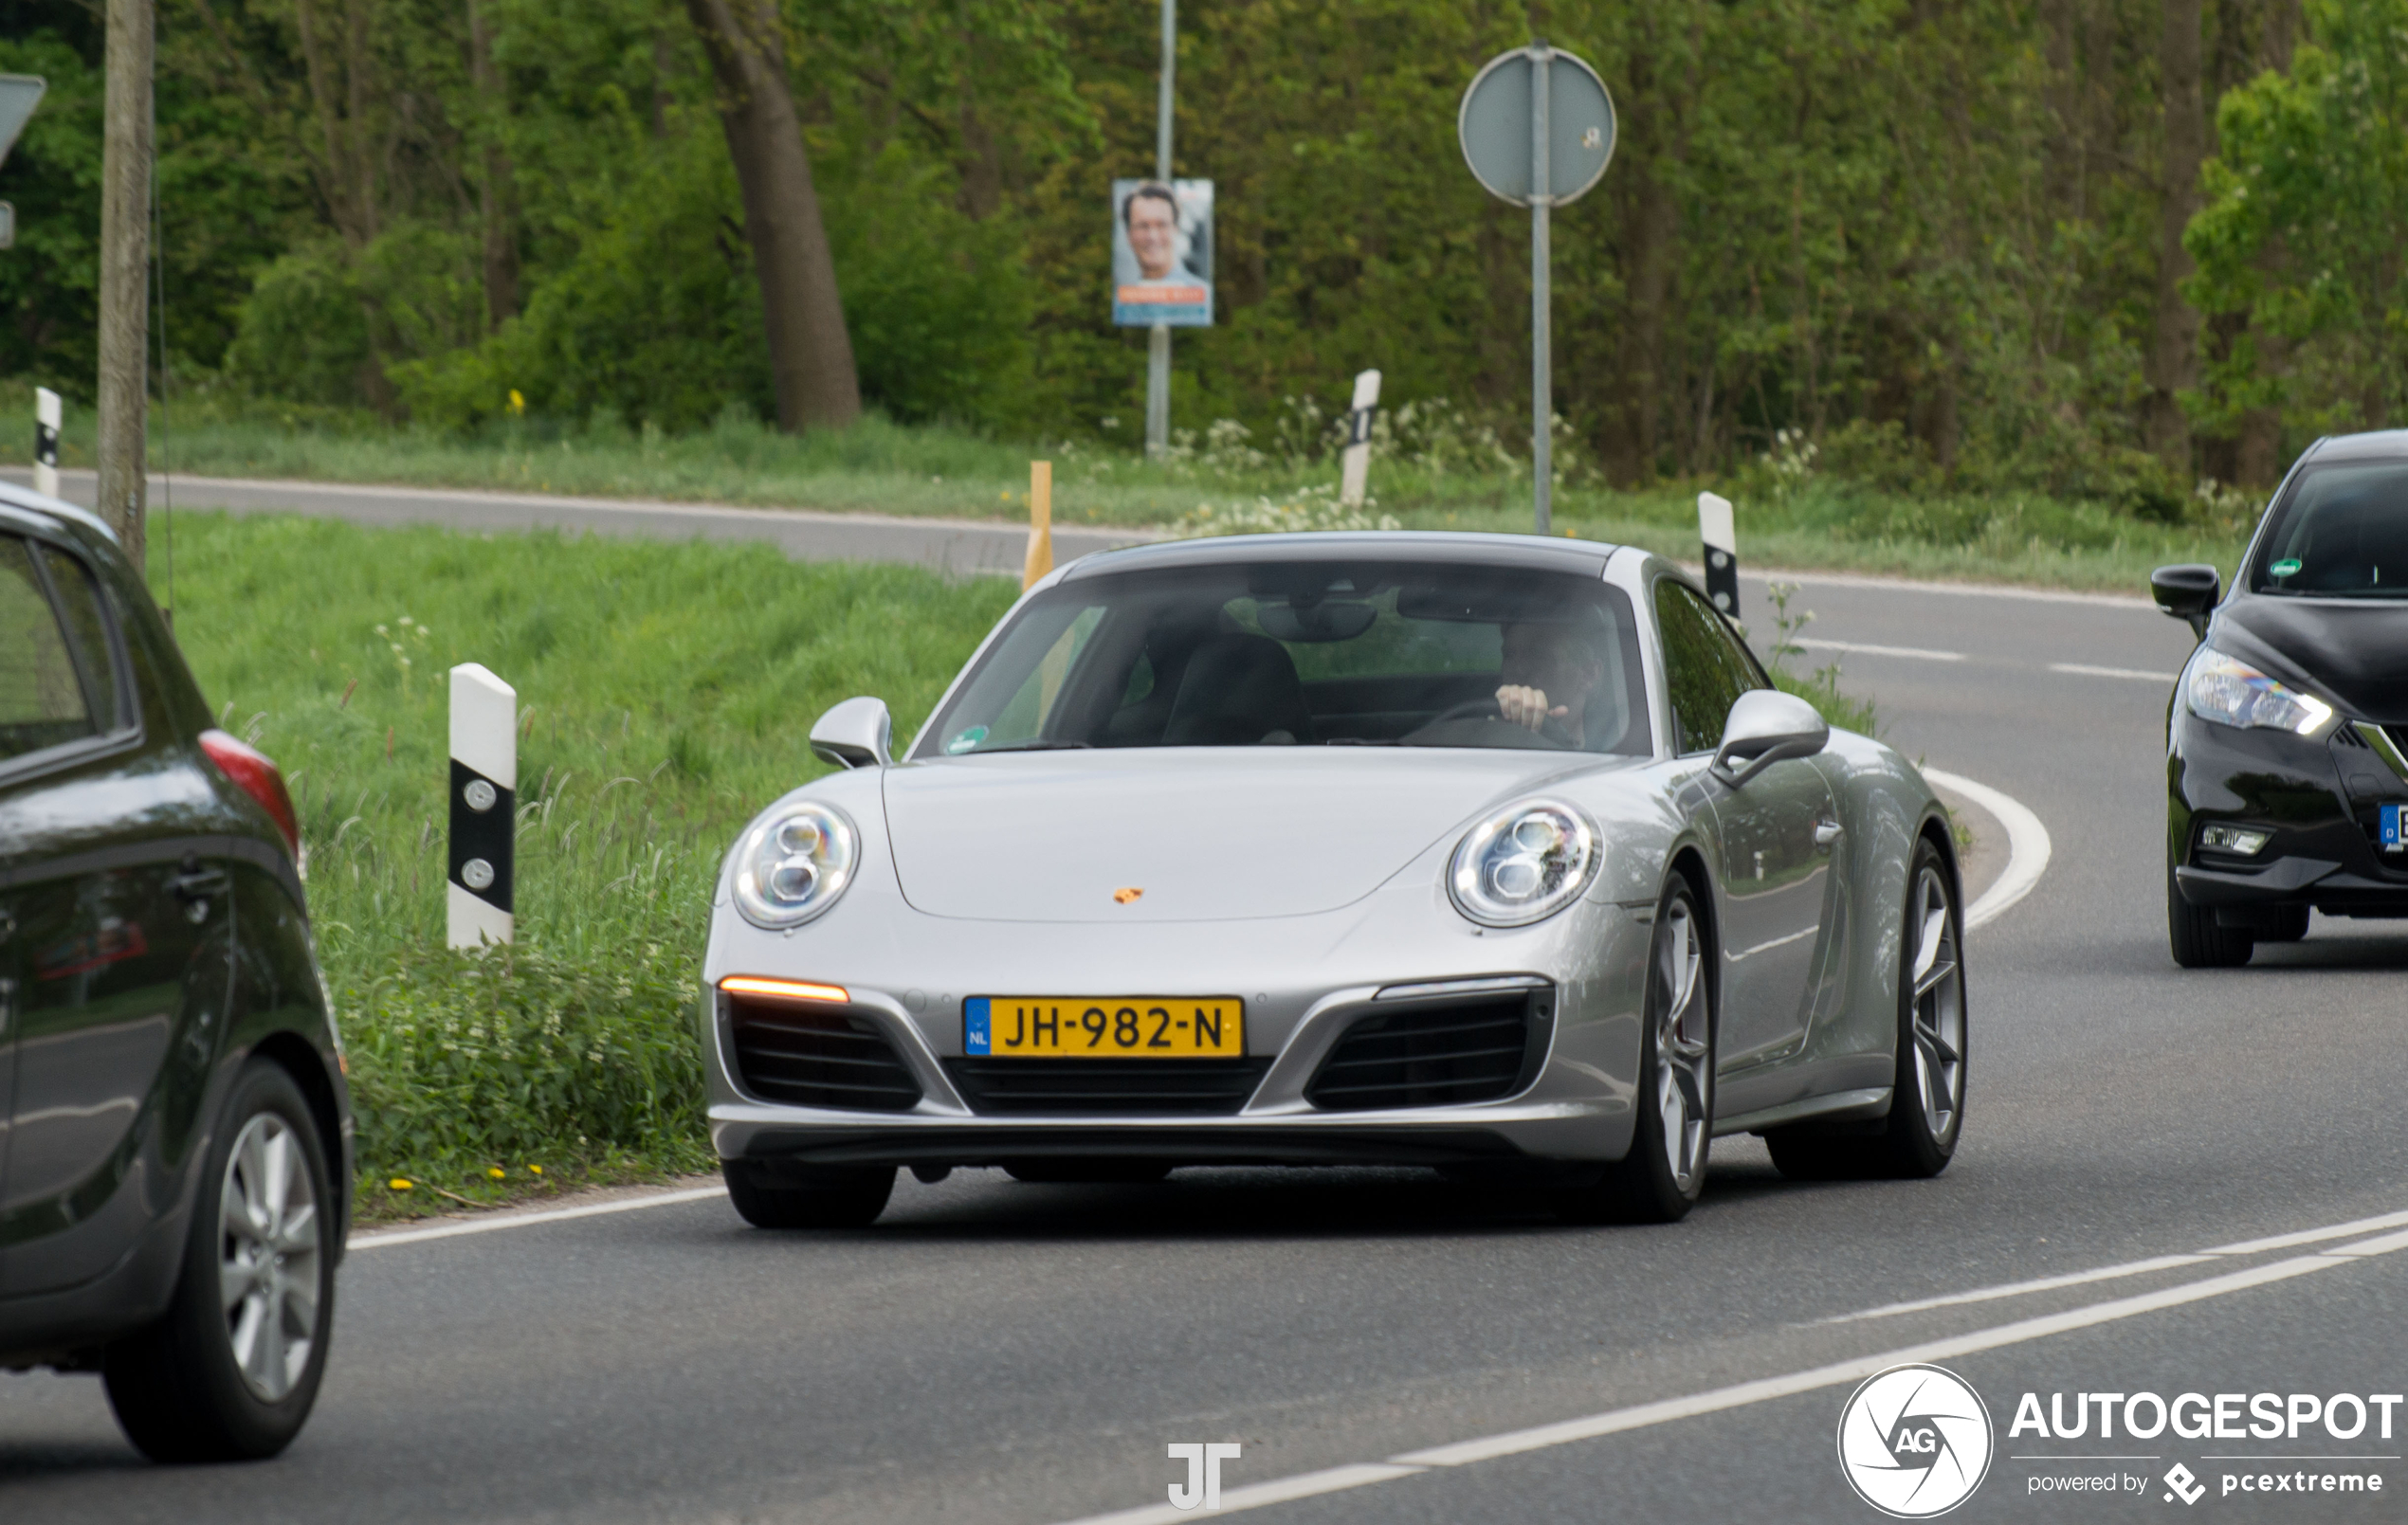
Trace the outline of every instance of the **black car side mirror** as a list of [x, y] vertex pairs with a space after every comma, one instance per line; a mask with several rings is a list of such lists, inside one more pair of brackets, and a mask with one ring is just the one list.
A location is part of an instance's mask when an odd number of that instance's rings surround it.
[[2191, 564], [2158, 568], [2150, 575], [2152, 595], [2162, 613], [2187, 621], [2199, 640], [2205, 638], [2211, 610], [2219, 603], [2221, 591], [2220, 576], [2214, 565]]

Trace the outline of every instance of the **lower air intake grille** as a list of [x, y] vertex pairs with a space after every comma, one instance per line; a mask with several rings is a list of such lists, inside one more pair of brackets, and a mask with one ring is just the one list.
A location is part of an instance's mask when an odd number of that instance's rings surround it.
[[1235, 1060], [1072, 1060], [947, 1058], [942, 1062], [966, 1102], [980, 1115], [1044, 1114], [1059, 1116], [1222, 1115], [1239, 1112], [1270, 1064], [1268, 1057]]
[[872, 1019], [839, 1005], [822, 1008], [726, 998], [734, 1061], [745, 1088], [764, 1101], [812, 1107], [881, 1112], [907, 1112], [921, 1098], [921, 1087]]
[[1307, 1100], [1325, 1110], [1366, 1110], [1439, 1106], [1490, 1100], [1508, 1095], [1524, 1083], [1525, 1065], [1541, 1046], [1551, 994], [1544, 991], [1518, 991], [1422, 1005], [1360, 1018], [1341, 1036], [1304, 1092]]

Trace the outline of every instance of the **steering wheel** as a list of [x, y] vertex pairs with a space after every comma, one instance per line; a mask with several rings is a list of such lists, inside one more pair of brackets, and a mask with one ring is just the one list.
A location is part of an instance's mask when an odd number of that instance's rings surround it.
[[1494, 695], [1461, 701], [1445, 709], [1415, 729], [1414, 735], [1451, 721], [1482, 720], [1545, 742], [1559, 749], [1570, 749], [1575, 745], [1561, 718], [1548, 715], [1536, 731], [1506, 720]]

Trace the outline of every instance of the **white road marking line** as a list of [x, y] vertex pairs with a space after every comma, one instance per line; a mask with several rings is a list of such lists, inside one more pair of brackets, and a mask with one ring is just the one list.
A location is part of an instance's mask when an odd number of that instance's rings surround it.
[[[2357, 1262], [2361, 1258], [2408, 1247], [2408, 1233], [2265, 1264], [2165, 1289], [2039, 1316], [1712, 1390], [1395, 1456], [1381, 1462], [1332, 1468], [1224, 1492], [1221, 1514], [1414, 1476], [1428, 1469], [1469, 1464], [1609, 1436], [1852, 1383], [1895, 1365], [1945, 1361], [2214, 1298]], [[1195, 1516], [1165, 1503], [1083, 1518], [1071, 1525], [1177, 1525]]]
[[357, 1251], [478, 1234], [535, 1225], [627, 1212], [725, 1196], [723, 1186], [679, 1189], [586, 1206], [522, 1213], [498, 1213], [494, 1217], [447, 1223], [427, 1228], [383, 1231], [350, 1240], [348, 1249]]
[[2210, 1252], [2175, 1255], [2097, 1268], [2092, 1270], [1993, 1286], [1966, 1292], [1895, 1303], [1814, 1321], [1817, 1324], [1843, 1324], [2031, 1294], [2120, 1279], [2205, 1262], [2215, 1257]]
[[2247, 1256], [2390, 1228], [2408, 1226], [2408, 1210], [2362, 1219], [2275, 1236], [2242, 1242], [2202, 1250], [2201, 1254], [2222, 1256]]
[[2025, 897], [2036, 885], [2052, 856], [2052, 842], [2046, 827], [2033, 811], [2005, 793], [1955, 773], [1925, 767], [1922, 772], [1928, 782], [1965, 796], [2000, 822], [2009, 835], [2009, 862], [1998, 881], [1963, 913], [1963, 925], [1968, 930], [1989, 923]]
[[2048, 663], [2048, 670], [2057, 673], [2171, 684], [2178, 678], [2176, 673], [2068, 663]]
[[1804, 648], [1946, 663], [1966, 661], [1964, 654], [1951, 651], [1855, 643], [1832, 640], [1797, 638], [1794, 644]]

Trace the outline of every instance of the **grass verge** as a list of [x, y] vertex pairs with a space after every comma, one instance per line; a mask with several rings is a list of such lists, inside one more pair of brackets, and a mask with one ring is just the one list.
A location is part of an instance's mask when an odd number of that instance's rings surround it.
[[[615, 425], [511, 419], [470, 436], [391, 426], [365, 415], [205, 395], [154, 414], [153, 464], [187, 473], [688, 500], [753, 506], [1014, 520], [1026, 517], [1030, 458], [1055, 463], [1055, 517], [1062, 523], [1170, 527], [1260, 505], [1299, 509], [1308, 523], [1337, 481], [1323, 438], [1308, 431], [1274, 449], [1259, 448], [1236, 427], [1220, 424], [1161, 463], [1097, 445], [1003, 443], [943, 427], [904, 427], [872, 417], [845, 431], [789, 436], [733, 414], [704, 431], [674, 436]], [[2020, 492], [1883, 491], [1812, 472], [1750, 468], [1719, 487], [1736, 500], [1746, 565], [2140, 592], [2151, 567], [2184, 560], [2234, 565], [2259, 506], [2235, 494], [2187, 503], [2178, 522], [2158, 522], [2098, 501]], [[1524, 532], [1530, 527], [1528, 477], [1485, 429], [1452, 420], [1390, 440], [1371, 468], [1377, 511], [1407, 528]], [[1576, 463], [1555, 497], [1554, 532], [1695, 557], [1697, 483], [1634, 491], [1611, 489]], [[70, 408], [63, 439], [64, 464], [91, 463], [90, 410]], [[30, 386], [0, 381], [0, 420], [30, 413]], [[0, 459], [23, 464], [31, 430], [0, 429]]]
[[[708, 1167], [692, 1022], [711, 881], [727, 841], [759, 806], [823, 770], [804, 744], [809, 722], [832, 702], [864, 691], [886, 698], [907, 735], [1016, 590], [1000, 578], [954, 584], [908, 568], [793, 564], [768, 547], [359, 528], [314, 519], [178, 515], [176, 635], [224, 723], [276, 756], [292, 786], [309, 852], [313, 917], [353, 1065], [364, 1215], [388, 1218], [593, 1181], [629, 1181]], [[467, 956], [442, 947], [448, 666], [479, 660], [520, 689], [518, 943], [505, 953]]]

